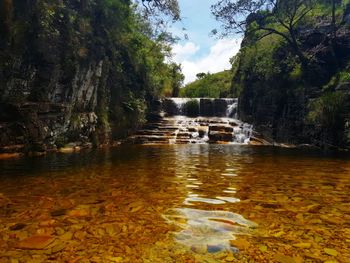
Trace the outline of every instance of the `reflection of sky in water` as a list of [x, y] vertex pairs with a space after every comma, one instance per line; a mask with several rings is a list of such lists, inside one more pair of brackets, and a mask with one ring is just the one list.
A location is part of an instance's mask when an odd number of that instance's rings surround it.
[[[248, 261], [260, 255], [259, 244], [268, 239], [268, 252], [263, 254], [268, 262], [275, 262], [275, 254], [283, 244], [310, 242], [313, 253], [323, 254], [323, 247], [314, 237], [321, 235], [323, 244], [330, 244], [339, 252], [336, 259], [340, 262], [347, 262], [350, 257], [348, 246], [344, 240], [348, 239], [346, 231], [341, 230], [346, 227], [350, 201], [350, 164], [348, 160], [300, 155], [275, 149], [208, 145], [184, 145], [186, 146], [146, 147], [122, 146], [107, 151], [103, 150], [65, 155], [57, 154], [36, 158], [26, 158], [15, 160], [0, 160], [0, 191], [4, 198], [0, 201], [7, 202], [5, 197], [11, 199], [10, 206], [3, 206], [3, 212], [12, 212], [2, 217], [5, 236], [17, 234], [8, 228], [23, 221], [23, 215], [29, 215], [27, 222], [32, 226], [24, 229], [25, 235], [37, 235], [36, 230], [45, 215], [62, 206], [88, 205], [91, 209], [91, 219], [82, 230], [99, 235], [84, 240], [85, 252], [89, 259], [96, 255], [96, 248], [101, 257], [111, 252], [106, 244], [114, 240], [108, 235], [101, 236], [97, 230], [104, 227], [107, 222], [116, 222], [118, 226], [127, 225], [127, 239], [116, 235], [116, 242], [112, 242], [116, 251], [125, 251], [127, 245], [130, 249], [130, 262], [137, 262], [143, 259], [149, 262], [173, 262], [189, 262], [186, 253], [198, 258], [197, 263], [222, 256], [205, 254], [224, 249], [232, 249], [229, 241], [237, 237], [238, 241], [246, 240], [251, 244], [240, 256], [246, 256]], [[54, 217], [58, 225], [64, 225], [68, 232], [74, 233], [76, 224], [67, 224], [67, 216]], [[80, 251], [75, 251], [76, 239], [67, 242], [69, 256], [73, 257]], [[16, 250], [9, 252], [23, 258], [36, 251]], [[293, 257], [298, 253], [298, 248], [291, 246], [285, 250], [287, 256]], [[11, 238], [4, 246], [2, 251], [13, 248], [15, 240]], [[259, 229], [253, 229], [254, 223], [244, 219], [252, 219], [259, 224]], [[306, 228], [308, 232], [301, 241], [299, 233], [305, 233]], [[302, 214], [302, 218], [290, 216], [292, 214]], [[237, 176], [224, 176], [225, 172]], [[101, 241], [97, 248], [96, 239]], [[302, 254], [306, 249], [300, 249]], [[192, 188], [185, 185], [197, 186]]]
[[164, 217], [169, 223], [177, 225], [181, 230], [175, 233], [175, 239], [181, 244], [201, 250], [204, 249], [210, 251], [212, 248], [213, 252], [225, 249], [232, 249], [229, 241], [235, 239], [235, 235], [248, 235], [252, 232], [251, 228], [256, 227], [256, 224], [235, 213], [224, 211], [209, 211], [197, 209], [183, 208], [169, 210], [169, 214], [164, 215]]
[[[174, 224], [181, 229], [174, 233], [176, 241], [189, 247], [194, 247], [200, 251], [216, 252], [225, 249], [232, 250], [229, 240], [234, 240], [236, 235], [250, 235], [252, 227], [255, 227], [255, 223], [248, 220], [236, 213], [231, 212], [233, 208], [230, 206], [241, 201], [236, 196], [238, 176], [242, 165], [229, 155], [222, 159], [216, 158], [218, 157], [209, 151], [207, 146], [198, 145], [193, 147], [178, 147], [176, 152], [177, 158], [175, 173], [181, 185], [187, 193], [183, 202], [183, 207], [169, 210], [164, 216], [168, 223]], [[225, 147], [219, 149], [216, 153], [222, 152], [227, 153]], [[227, 211], [218, 211], [222, 209]]]

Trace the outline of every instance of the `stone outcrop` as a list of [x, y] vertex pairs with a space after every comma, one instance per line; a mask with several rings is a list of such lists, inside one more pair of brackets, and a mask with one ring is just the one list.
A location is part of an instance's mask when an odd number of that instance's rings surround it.
[[[235, 84], [241, 86], [238, 109], [240, 119], [254, 125], [254, 129], [269, 141], [294, 144], [310, 144], [325, 147], [345, 148], [349, 147], [346, 131], [346, 120], [349, 119], [350, 105], [349, 86], [346, 81], [338, 83], [339, 79], [338, 73], [350, 74], [350, 23], [345, 18], [343, 24], [338, 28], [336, 40], [332, 40], [332, 28], [329, 20], [319, 19], [316, 25], [300, 27], [297, 33], [303, 51], [311, 58], [307, 68], [303, 72], [302, 76], [293, 74], [298, 71], [291, 72], [288, 68], [288, 59], [294, 59], [288, 47], [283, 45], [275, 50], [272, 55], [273, 63], [278, 70], [265, 77], [260, 71], [255, 71], [254, 66], [250, 68], [239, 67], [234, 80]], [[325, 95], [338, 92], [339, 96], [344, 99], [344, 113], [339, 127], [329, 124], [329, 128], [322, 126], [322, 120], [315, 120], [321, 124], [313, 124], [308, 121], [312, 103], [321, 99]], [[247, 35], [243, 42], [243, 49], [256, 42]], [[244, 51], [240, 56], [240, 60], [245, 61]], [[345, 17], [346, 18], [350, 15], [349, 7]]]
[[119, 15], [122, 21], [127, 14], [120, 10], [110, 18], [104, 3], [92, 1], [75, 1], [53, 2], [43, 0], [39, 1], [5, 1], [6, 11], [0, 3], [0, 152], [35, 151], [42, 152], [71, 144], [83, 147], [93, 144], [97, 146], [126, 136], [144, 122], [147, 105], [156, 95], [147, 91], [147, 83], [144, 69], [137, 66], [127, 46], [116, 38], [113, 25], [110, 20]]
[[[79, 65], [72, 71], [73, 76], [69, 83], [61, 83], [65, 77], [64, 72], [58, 73], [54, 70], [50, 72], [50, 68], [46, 74], [49, 87], [44, 91], [46, 99], [34, 98], [33, 100], [30, 96], [40, 96], [35, 93], [38, 88], [34, 83], [40, 79], [42, 73], [40, 68], [34, 68], [34, 65], [25, 65], [24, 60], [18, 64], [14, 64], [12, 69], [6, 68], [2, 72], [10, 76], [1, 80], [3, 86], [0, 104], [0, 128], [1, 132], [0, 143], [0, 151], [7, 151], [15, 145], [23, 145], [15, 150], [33, 151], [44, 151], [57, 148], [68, 142], [77, 141], [84, 144], [92, 141], [93, 136], [98, 129], [98, 103], [103, 99], [108, 100], [109, 98], [101, 98], [98, 90], [102, 84], [102, 72], [103, 62], [92, 63], [88, 66]], [[100, 143], [105, 143], [110, 139], [107, 137]], [[105, 127], [103, 133], [108, 133], [108, 127]], [[31, 76], [26, 76], [28, 71], [32, 71]], [[10, 63], [15, 63], [18, 61], [10, 61]], [[16, 101], [18, 97], [20, 101]], [[62, 66], [58, 64], [57, 67]]]

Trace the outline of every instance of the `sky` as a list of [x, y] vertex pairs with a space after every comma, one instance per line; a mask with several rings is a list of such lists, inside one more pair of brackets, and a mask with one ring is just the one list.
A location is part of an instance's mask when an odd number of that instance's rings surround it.
[[[185, 76], [185, 84], [194, 81], [196, 78], [196, 74], [202, 72], [206, 73], [208, 72], [213, 73], [221, 71], [225, 69], [230, 69], [229, 59], [239, 51], [241, 40], [241, 36], [232, 37], [229, 39], [218, 39], [210, 35], [210, 32], [215, 28], [219, 28], [220, 25], [211, 14], [210, 10], [210, 6], [218, 1], [216, 0], [179, 0], [181, 12], [183, 18], [182, 22], [173, 25], [170, 31], [182, 37], [185, 32], [188, 36], [188, 40], [184, 39], [184, 38], [173, 46], [173, 51], [174, 55], [173, 60], [178, 63], [181, 63], [183, 73]], [[186, 31], [182, 32], [182, 27], [186, 28]]]

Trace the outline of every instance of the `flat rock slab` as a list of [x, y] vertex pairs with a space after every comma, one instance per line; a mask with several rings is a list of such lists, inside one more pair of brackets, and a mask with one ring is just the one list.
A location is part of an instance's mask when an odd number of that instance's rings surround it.
[[39, 250], [44, 249], [54, 241], [55, 239], [54, 237], [46, 235], [35, 235], [37, 236], [32, 236], [25, 239], [19, 242], [16, 246], [16, 248], [23, 249]]

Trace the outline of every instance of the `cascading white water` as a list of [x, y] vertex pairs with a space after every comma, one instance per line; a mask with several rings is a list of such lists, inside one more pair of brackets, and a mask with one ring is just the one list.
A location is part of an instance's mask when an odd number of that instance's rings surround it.
[[[197, 102], [197, 105], [198, 116], [224, 117], [237, 119], [237, 113], [238, 99], [234, 98], [222, 98], [218, 99], [210, 98], [166, 98], [165, 101], [168, 106], [166, 110], [170, 115], [175, 116], [182, 116], [193, 115], [193, 111], [191, 115], [187, 112], [189, 103], [193, 101]], [[190, 107], [195, 107], [196, 105], [191, 104]]]
[[[197, 143], [220, 142], [242, 144], [248, 144], [252, 133], [252, 125], [242, 122], [237, 119], [238, 98], [232, 98], [214, 99], [212, 98], [166, 98], [168, 107], [164, 109], [168, 115], [168, 119], [174, 122], [174, 126], [178, 129], [173, 133], [175, 134], [174, 139], [168, 139], [170, 143]], [[192, 107], [196, 106], [198, 117], [190, 117], [185, 115], [190, 115], [188, 109], [189, 101]], [[196, 101], [197, 105], [191, 102], [192, 101]]]
[[231, 118], [237, 119], [237, 114], [238, 116], [237, 112], [238, 102], [237, 100], [233, 100], [232, 103], [228, 104], [226, 112], [226, 117]]
[[199, 103], [197, 104], [200, 105], [200, 98], [168, 98], [176, 105], [177, 113], [174, 115], [180, 115], [178, 116], [185, 115], [186, 115], [185, 108], [186, 103], [191, 102], [189, 101], [195, 100]]
[[163, 100], [163, 111], [161, 120], [149, 123], [142, 128], [138, 134], [133, 135], [129, 140], [135, 143], [150, 144], [184, 144], [193, 143], [197, 144], [214, 143], [239, 144], [248, 144], [252, 133], [252, 125], [244, 123], [237, 119], [237, 111], [238, 99], [234, 98], [229, 99], [191, 98], [168, 98]]

